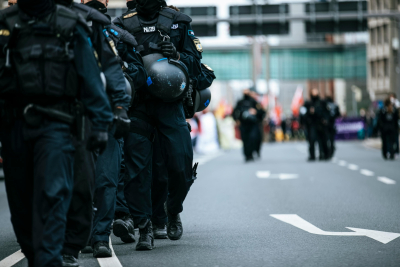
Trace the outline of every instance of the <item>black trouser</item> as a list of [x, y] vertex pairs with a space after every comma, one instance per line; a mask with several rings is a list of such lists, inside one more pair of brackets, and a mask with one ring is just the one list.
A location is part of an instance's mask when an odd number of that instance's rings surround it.
[[126, 201], [124, 193], [125, 179], [125, 172], [126, 166], [125, 168], [124, 152], [122, 148], [121, 151], [121, 167], [119, 181], [117, 189], [116, 208], [115, 213], [116, 211], [116, 218], [120, 218], [124, 216], [129, 215], [129, 209], [127, 204]]
[[394, 155], [397, 149], [396, 146], [396, 138], [398, 138], [397, 132], [396, 131], [392, 131], [388, 130], [387, 131], [383, 131], [381, 132], [382, 146], [382, 152], [383, 156], [387, 156], [388, 152], [392, 157]]
[[328, 131], [328, 135], [329, 151], [329, 156], [330, 158], [333, 157], [336, 149], [335, 143], [336, 129], [329, 129]]
[[125, 152], [126, 176], [125, 183], [125, 197], [135, 224], [139, 224], [144, 219], [151, 220], [152, 216], [152, 195], [151, 191], [152, 187], [153, 139], [156, 130], [158, 130], [161, 154], [164, 160], [167, 171], [168, 183], [168, 193], [167, 206], [170, 213], [177, 214], [183, 211], [183, 204], [192, 182], [192, 169], [193, 153], [190, 135], [185, 118], [182, 103], [180, 102], [167, 103], [149, 98], [133, 108], [133, 112], [137, 112], [151, 119], [149, 120], [137, 117], [131, 117], [132, 125], [131, 131], [126, 139], [124, 148]]
[[318, 142], [320, 154], [320, 158], [322, 159], [330, 157], [329, 156], [329, 152], [327, 138], [327, 132], [324, 128], [320, 128], [316, 126], [312, 125], [307, 128], [307, 134], [309, 145], [309, 154], [310, 158], [314, 159], [315, 157], [315, 143]]
[[16, 119], [12, 125], [8, 126], [2, 125], [1, 129], [2, 155], [4, 167], [6, 189], [11, 215], [11, 221], [19, 244], [28, 261], [29, 266], [35, 266], [58, 267], [62, 265], [62, 252], [66, 227], [66, 217], [72, 196], [73, 180], [74, 148], [69, 126], [63, 123], [44, 121], [39, 128], [31, 128], [22, 120]]
[[167, 199], [168, 195], [168, 173], [162, 154], [160, 139], [159, 137], [160, 133], [156, 133], [156, 137], [154, 143], [153, 153], [152, 176], [152, 190], [151, 194], [152, 200], [152, 219], [153, 225], [160, 226], [164, 226], [167, 222], [167, 216], [164, 210], [164, 204]]
[[[82, 250], [88, 243], [92, 231], [93, 211], [93, 201], [95, 177], [95, 170], [96, 154], [86, 150], [86, 141], [76, 142], [75, 162], [74, 169], [74, 188], [70, 207], [67, 216], [67, 227], [65, 235], [65, 240], [63, 254], [72, 255], [77, 258], [80, 250]], [[90, 123], [88, 119], [85, 119], [85, 131], [88, 138], [90, 131]]]
[[253, 152], [257, 152], [260, 148], [260, 144], [261, 134], [259, 124], [253, 123], [242, 123], [240, 127], [241, 137], [241, 138], [243, 142], [243, 151], [246, 158], [247, 159], [252, 159], [253, 157]]

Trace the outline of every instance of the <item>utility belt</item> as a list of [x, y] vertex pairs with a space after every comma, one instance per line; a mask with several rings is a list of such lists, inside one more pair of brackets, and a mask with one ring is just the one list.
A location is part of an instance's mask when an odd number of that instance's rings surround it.
[[1, 107], [1, 115], [4, 126], [11, 125], [16, 120], [23, 120], [31, 127], [36, 128], [43, 124], [43, 119], [65, 123], [71, 126], [75, 135], [79, 141], [84, 140], [84, 111], [83, 104], [78, 101], [72, 103], [61, 103], [53, 105], [46, 105], [30, 104], [20, 107], [13, 107], [5, 105]]

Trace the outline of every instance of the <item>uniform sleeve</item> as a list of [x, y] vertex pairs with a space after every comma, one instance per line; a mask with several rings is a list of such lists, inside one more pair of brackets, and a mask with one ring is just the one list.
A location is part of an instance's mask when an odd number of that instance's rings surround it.
[[113, 121], [113, 116], [109, 102], [100, 77], [100, 70], [93, 54], [93, 50], [90, 44], [90, 38], [88, 42], [88, 36], [83, 28], [79, 24], [76, 28], [74, 43], [75, 63], [77, 71], [82, 83], [81, 86], [81, 100], [92, 123], [92, 130], [103, 131], [108, 131], [108, 125]]
[[117, 46], [117, 50], [122, 60], [126, 62], [128, 66], [126, 73], [130, 76], [134, 83], [135, 89], [139, 90], [145, 86], [147, 86], [146, 82], [148, 77], [147, 72], [144, 67], [144, 65], [141, 56], [136, 52], [134, 48], [124, 43], [119, 42]]
[[121, 67], [117, 60], [116, 56], [109, 43], [104, 32], [99, 28], [97, 28], [96, 31], [99, 38], [99, 43], [101, 46], [98, 52], [100, 58], [103, 71], [106, 78], [107, 86], [107, 93], [110, 97], [113, 107], [120, 106], [127, 110], [128, 110], [131, 101], [131, 97], [126, 93], [126, 86], [125, 81]]
[[189, 71], [189, 75], [192, 80], [197, 81], [197, 77], [202, 74], [201, 67], [202, 51], [202, 47], [199, 39], [195, 36], [190, 24], [180, 24], [180, 29], [181, 39], [177, 48], [177, 49], [180, 54], [180, 59], [187, 67]]
[[197, 79], [193, 81], [194, 85], [194, 89], [195, 88], [198, 90], [203, 90], [210, 87], [216, 77], [213, 71], [202, 64], [201, 67], [201, 73], [197, 78]]

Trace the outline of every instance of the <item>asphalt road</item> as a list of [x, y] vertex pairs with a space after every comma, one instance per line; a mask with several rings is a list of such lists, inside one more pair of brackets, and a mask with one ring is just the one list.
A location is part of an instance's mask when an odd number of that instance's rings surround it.
[[[306, 162], [306, 143], [265, 144], [262, 159], [252, 163], [244, 163], [241, 151], [232, 151], [212, 157], [198, 157], [203, 162], [199, 169], [198, 179], [193, 186], [185, 203], [182, 217], [184, 228], [184, 236], [180, 241], [156, 240], [156, 247], [153, 251], [143, 252], [135, 252], [135, 244], [124, 244], [116, 238], [112, 237], [113, 248], [118, 259], [122, 266], [290, 266], [400, 266], [400, 159], [394, 161], [383, 161], [378, 150], [368, 149], [358, 142], [350, 143], [339, 143], [336, 158], [329, 162]], [[6, 257], [19, 249], [11, 228], [3, 181], [0, 185], [0, 260]], [[80, 262], [82, 266], [106, 266], [104, 262], [100, 264], [89, 255], [81, 254]], [[357, 232], [345, 227], [396, 233], [399, 235], [372, 232], [372, 237], [364, 230]], [[27, 266], [23, 260], [14, 266]], [[119, 266], [113, 263], [108, 266]]]

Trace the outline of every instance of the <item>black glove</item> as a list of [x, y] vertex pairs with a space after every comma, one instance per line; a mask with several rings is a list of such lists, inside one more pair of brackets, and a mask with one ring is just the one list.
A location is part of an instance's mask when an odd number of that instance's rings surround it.
[[92, 131], [92, 132], [89, 137], [87, 143], [87, 150], [92, 151], [94, 151], [98, 149], [100, 154], [102, 154], [105, 150], [107, 145], [108, 137], [108, 133], [104, 131]]
[[114, 136], [117, 139], [121, 138], [128, 134], [130, 129], [130, 124], [131, 122], [127, 114], [126, 110], [120, 107], [116, 107], [114, 111], [114, 123], [113, 128], [115, 129]]
[[176, 49], [173, 43], [166, 41], [162, 41], [157, 44], [160, 48], [161, 46], [162, 53], [164, 56], [173, 59], [179, 59], [179, 54]]

